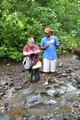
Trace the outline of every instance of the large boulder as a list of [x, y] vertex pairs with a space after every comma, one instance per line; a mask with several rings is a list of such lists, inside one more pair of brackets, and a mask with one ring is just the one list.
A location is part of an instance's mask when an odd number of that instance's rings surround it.
[[79, 58], [80, 60], [80, 48], [76, 48], [72, 50], [73, 54], [77, 55]]

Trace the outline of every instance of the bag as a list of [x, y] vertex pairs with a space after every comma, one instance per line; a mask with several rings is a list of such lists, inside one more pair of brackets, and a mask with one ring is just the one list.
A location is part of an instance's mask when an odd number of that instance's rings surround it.
[[32, 64], [32, 61], [30, 57], [26, 57], [24, 58], [22, 64], [23, 62], [23, 67], [26, 69], [30, 69]]
[[41, 61], [38, 61], [32, 68], [32, 69], [36, 69], [41, 67]]

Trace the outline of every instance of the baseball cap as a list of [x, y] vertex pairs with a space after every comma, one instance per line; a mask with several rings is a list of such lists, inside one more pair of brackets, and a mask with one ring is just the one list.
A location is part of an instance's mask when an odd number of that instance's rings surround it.
[[45, 28], [44, 32], [46, 33], [50, 33], [51, 31], [51, 29], [49, 28]]

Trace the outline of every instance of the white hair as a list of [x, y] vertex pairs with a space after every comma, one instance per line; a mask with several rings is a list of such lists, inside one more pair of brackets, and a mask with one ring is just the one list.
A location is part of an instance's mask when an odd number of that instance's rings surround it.
[[30, 41], [34, 42], [34, 39], [32, 38], [28, 38], [28, 42], [32, 42]]

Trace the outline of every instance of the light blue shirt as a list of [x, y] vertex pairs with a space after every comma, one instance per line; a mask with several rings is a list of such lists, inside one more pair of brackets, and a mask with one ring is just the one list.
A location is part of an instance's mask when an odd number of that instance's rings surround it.
[[49, 45], [49, 47], [44, 50], [43, 51], [43, 58], [49, 59], [52, 60], [57, 59], [56, 49], [56, 45], [57, 47], [59, 45], [57, 37], [53, 36], [49, 37], [50, 38], [46, 37], [42, 38], [40, 45], [41, 46]]

